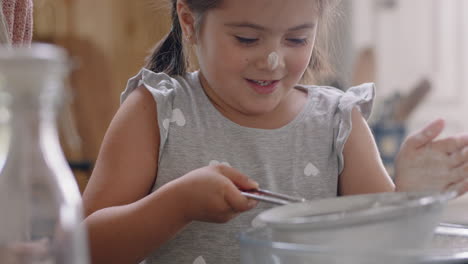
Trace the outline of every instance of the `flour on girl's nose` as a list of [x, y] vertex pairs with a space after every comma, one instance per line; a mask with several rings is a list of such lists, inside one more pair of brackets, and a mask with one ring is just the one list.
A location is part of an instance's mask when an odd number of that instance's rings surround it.
[[206, 262], [202, 256], [198, 256], [200, 257], [197, 257], [193, 263], [194, 264], [206, 264]]
[[268, 63], [270, 67], [272, 70], [276, 69], [279, 63], [279, 57], [277, 53], [275, 52], [273, 52], [269, 54], [268, 59]]
[[225, 162], [221, 162], [216, 160], [211, 160], [209, 163], [210, 166], [218, 165], [220, 164], [230, 167], [232, 167], [229, 163], [224, 161]]
[[308, 163], [305, 168], [304, 170], [304, 174], [309, 177], [310, 176], [317, 176], [320, 172], [318, 168], [313, 164], [312, 163]]
[[184, 126], [186, 122], [185, 118], [181, 110], [177, 108], [173, 110], [171, 118], [163, 120], [163, 126], [166, 130], [168, 129], [171, 122], [175, 123], [179, 126]]

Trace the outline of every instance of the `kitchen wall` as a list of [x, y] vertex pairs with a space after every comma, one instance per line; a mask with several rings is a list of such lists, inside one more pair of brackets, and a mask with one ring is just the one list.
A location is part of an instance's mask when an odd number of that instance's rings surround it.
[[50, 42], [66, 47], [73, 58], [76, 68], [70, 79], [71, 104], [68, 112], [64, 114], [61, 120], [63, 145], [68, 159], [76, 167], [75, 171], [81, 188], [84, 188], [95, 160], [98, 154], [100, 145], [105, 132], [111, 120], [119, 105], [119, 97], [125, 86], [128, 79], [137, 73], [144, 63], [145, 58], [155, 44], [170, 29], [167, 0], [82, 0], [78, 1], [66, 0], [34, 0], [34, 37], [35, 41]]
[[464, 0], [443, 1], [439, 0], [414, 0], [410, 1], [396, 0], [353, 0], [352, 5], [352, 52], [356, 54], [365, 47], [371, 47], [375, 50], [376, 70], [375, 80], [378, 86], [378, 97], [387, 98], [396, 92], [407, 93], [424, 77], [432, 83], [432, 89], [428, 96], [409, 118], [408, 125], [411, 131], [419, 127], [436, 117], [444, 117], [447, 121], [447, 134], [457, 133], [468, 130], [468, 123], [461, 113], [467, 112], [468, 91], [466, 87], [468, 83], [468, 1]]
[[[464, 103], [468, 96], [465, 86], [468, 82], [467, 68], [468, 64], [468, 0], [443, 0], [343, 0], [330, 37], [332, 61], [336, 67], [340, 83], [344, 89], [357, 82], [372, 81], [377, 83], [378, 90], [377, 113], [386, 107], [382, 102], [398, 92], [404, 95], [412, 90], [419, 80], [426, 78], [432, 83], [432, 90], [404, 123], [410, 132], [438, 115], [447, 119], [447, 134], [468, 131], [468, 124], [461, 113], [467, 112], [468, 104]], [[79, 0], [35, 0], [35, 25], [34, 36], [36, 40], [57, 43], [69, 49], [79, 67], [72, 75], [70, 88], [73, 98], [68, 117], [63, 118], [64, 136], [64, 147], [70, 161], [93, 164], [106, 129], [119, 104], [119, 96], [128, 78], [137, 73], [150, 49], [169, 29], [167, 0]], [[82, 172], [80, 184], [83, 188], [90, 170]]]

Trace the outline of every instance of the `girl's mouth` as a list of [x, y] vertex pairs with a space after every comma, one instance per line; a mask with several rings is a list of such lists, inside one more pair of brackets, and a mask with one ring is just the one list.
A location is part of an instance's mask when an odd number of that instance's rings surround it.
[[277, 80], [256, 80], [246, 79], [250, 85], [257, 93], [262, 94], [267, 94], [271, 93], [276, 89], [277, 85], [280, 82]]

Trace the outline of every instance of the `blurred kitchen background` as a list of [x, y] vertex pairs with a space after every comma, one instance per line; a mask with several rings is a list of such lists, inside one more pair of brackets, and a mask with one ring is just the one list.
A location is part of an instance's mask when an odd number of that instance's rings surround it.
[[[343, 0], [339, 7], [341, 12], [334, 18], [332, 33], [329, 37], [331, 59], [336, 69], [336, 74], [327, 78], [327, 83], [343, 88], [363, 82], [376, 82], [378, 98], [370, 121], [388, 169], [392, 174], [392, 161], [403, 136], [438, 116], [447, 120], [446, 134], [468, 131], [468, 123], [464, 117], [468, 110], [468, 94], [466, 88], [468, 81], [468, 0]], [[74, 59], [75, 70], [70, 79], [70, 106], [61, 119], [63, 145], [68, 159], [83, 190], [96, 159], [101, 141], [112, 117], [119, 105], [119, 96], [129, 78], [138, 72], [151, 48], [169, 30], [168, 1], [162, 0], [34, 0], [34, 41], [57, 43], [67, 48]]]

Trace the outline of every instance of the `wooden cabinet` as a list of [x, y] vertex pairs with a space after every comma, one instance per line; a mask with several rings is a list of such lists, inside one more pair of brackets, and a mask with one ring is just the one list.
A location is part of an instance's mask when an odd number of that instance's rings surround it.
[[[170, 28], [169, 19], [169, 8], [168, 1], [129, 0], [82, 0], [78, 1], [66, 0], [34, 0], [34, 40], [56, 43], [67, 48], [73, 58], [76, 68], [71, 75], [70, 82], [71, 100], [69, 115], [64, 115], [62, 126], [63, 147], [70, 162], [95, 162], [103, 136], [112, 118], [119, 106], [119, 98], [129, 78], [137, 73], [144, 64], [145, 58], [157, 41], [165, 35]], [[90, 171], [75, 171], [81, 188], [85, 186]]]

